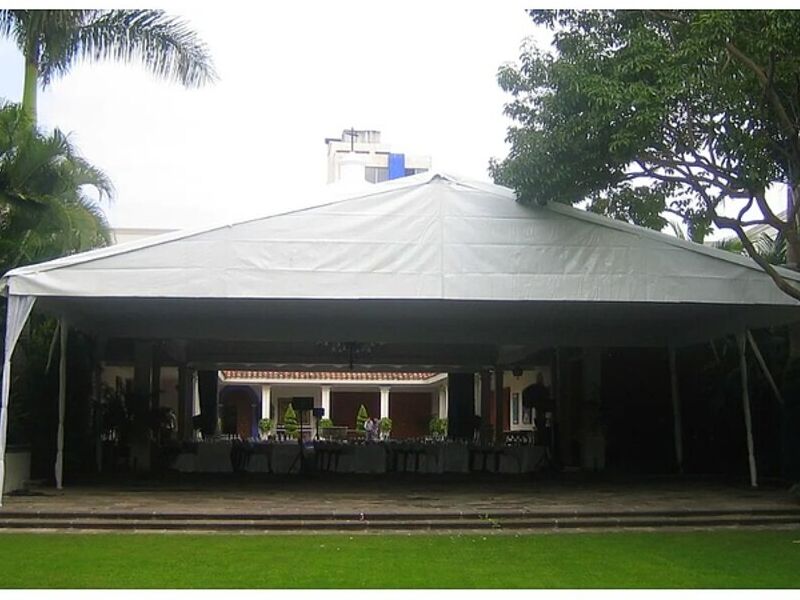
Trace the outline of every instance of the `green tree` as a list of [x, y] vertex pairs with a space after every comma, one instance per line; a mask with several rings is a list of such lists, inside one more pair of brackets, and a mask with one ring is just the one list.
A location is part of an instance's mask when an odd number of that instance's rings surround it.
[[[497, 76], [501, 87], [512, 95], [504, 111], [516, 122], [507, 132], [511, 150], [505, 161], [491, 160], [490, 171], [497, 182], [514, 188], [522, 202], [588, 202], [588, 209], [659, 230], [666, 225], [662, 213], [670, 211], [685, 220], [691, 239], [701, 242], [712, 226], [735, 231], [745, 249], [785, 293], [800, 300], [800, 289], [785, 279], [760, 253], [744, 231], [748, 226], [764, 224], [775, 228], [786, 243], [787, 266], [797, 268], [800, 261], [798, 214], [800, 207], [800, 46], [800, 11], [692, 11], [534, 10], [529, 12], [534, 22], [553, 30], [553, 49], [547, 52], [530, 45], [523, 50], [519, 64], [502, 66]], [[777, 183], [788, 186], [785, 211], [773, 210], [766, 200], [766, 190]]]
[[284, 427], [287, 435], [291, 438], [295, 438], [297, 434], [298, 428], [298, 422], [296, 413], [291, 403], [287, 407], [284, 417]]
[[[90, 249], [109, 244], [109, 227], [97, 201], [113, 196], [112, 184], [105, 174], [82, 158], [64, 134], [58, 130], [45, 134], [32, 127], [26, 112], [16, 105], [0, 106], [0, 274], [16, 267]], [[98, 196], [97, 200], [87, 193], [92, 190]]]
[[357, 413], [356, 420], [356, 430], [360, 432], [365, 432], [365, 423], [369, 417], [366, 407], [362, 404], [359, 408]]
[[25, 66], [23, 97], [22, 105], [33, 121], [36, 121], [38, 86], [48, 86], [54, 79], [67, 73], [74, 64], [81, 60], [100, 60], [111, 59], [128, 62], [136, 59], [157, 76], [178, 81], [185, 86], [197, 86], [213, 80], [216, 76], [208, 50], [204, 44], [185, 22], [156, 10], [16, 10], [2, 9], [0, 13], [0, 35], [13, 39], [24, 56]]

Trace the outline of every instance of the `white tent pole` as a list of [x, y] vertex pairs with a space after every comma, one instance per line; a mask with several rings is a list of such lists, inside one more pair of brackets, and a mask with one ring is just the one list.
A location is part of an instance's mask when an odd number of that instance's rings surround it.
[[754, 451], [749, 395], [746, 357], [745, 334], [741, 333], [736, 336], [739, 353], [740, 363], [740, 372], [742, 391], [742, 399], [747, 439], [750, 480], [752, 487], [757, 487], [757, 472]]
[[48, 357], [45, 368], [45, 373], [49, 373], [52, 364], [52, 360], [54, 355], [56, 344], [59, 338], [60, 325], [60, 321], [58, 321], [54, 329], [53, 334], [49, 348]]
[[58, 408], [58, 418], [57, 451], [55, 465], [55, 472], [56, 486], [59, 490], [63, 488], [63, 457], [64, 435], [65, 402], [66, 394], [66, 368], [68, 325], [62, 318], [60, 325], [60, 352], [59, 375]]
[[11, 376], [11, 360], [16, 343], [33, 306], [35, 298], [31, 296], [23, 296], [9, 295], [7, 299], [7, 310], [4, 355], [2, 374], [2, 383], [0, 395], [0, 506], [2, 506], [3, 492], [5, 481], [5, 458], [8, 422], [8, 410], [10, 394]]
[[747, 335], [747, 339], [763, 373], [768, 381], [777, 399], [782, 406], [784, 405], [784, 400], [782, 395], [771, 374], [751, 332], [748, 330], [746, 334]]
[[671, 395], [673, 412], [674, 428], [674, 443], [676, 460], [678, 465], [679, 472], [683, 474], [683, 453], [682, 438], [681, 411], [678, 382], [676, 360], [676, 352], [674, 346], [669, 346], [668, 350], [671, 388]]

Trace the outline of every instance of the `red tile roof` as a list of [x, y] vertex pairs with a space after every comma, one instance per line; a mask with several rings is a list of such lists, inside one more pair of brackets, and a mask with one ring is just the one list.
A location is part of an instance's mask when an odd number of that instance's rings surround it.
[[222, 372], [225, 379], [257, 379], [280, 380], [324, 380], [347, 381], [424, 381], [438, 374], [431, 372], [362, 372], [340, 371], [329, 372], [299, 371], [242, 371], [224, 370]]

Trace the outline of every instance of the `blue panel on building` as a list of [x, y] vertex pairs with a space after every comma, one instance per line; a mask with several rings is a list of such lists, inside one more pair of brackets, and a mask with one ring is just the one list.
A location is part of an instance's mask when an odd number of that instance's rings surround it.
[[399, 178], [405, 176], [405, 158], [404, 154], [396, 154], [390, 153], [388, 161], [388, 180]]

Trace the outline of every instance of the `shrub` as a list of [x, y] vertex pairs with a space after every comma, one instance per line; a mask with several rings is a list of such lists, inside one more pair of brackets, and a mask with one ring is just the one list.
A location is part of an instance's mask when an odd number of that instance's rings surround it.
[[298, 423], [297, 416], [295, 412], [291, 403], [288, 406], [284, 416], [284, 427], [287, 435], [291, 438], [295, 438], [297, 434], [298, 428]]
[[356, 430], [360, 432], [365, 432], [365, 423], [369, 416], [366, 407], [362, 404], [359, 408], [356, 418]]
[[442, 436], [446, 435], [447, 429], [447, 420], [442, 418], [433, 417], [429, 424], [429, 429], [431, 434], [435, 436]]
[[391, 419], [387, 417], [382, 417], [379, 422], [379, 431], [383, 433], [387, 433], [391, 432], [392, 426], [393, 424]]
[[326, 417], [319, 420], [319, 426], [321, 429], [333, 427], [334, 425], [332, 419]]
[[272, 429], [273, 423], [272, 419], [268, 418], [263, 418], [258, 421], [258, 428], [260, 432], [264, 434], [268, 434]]

